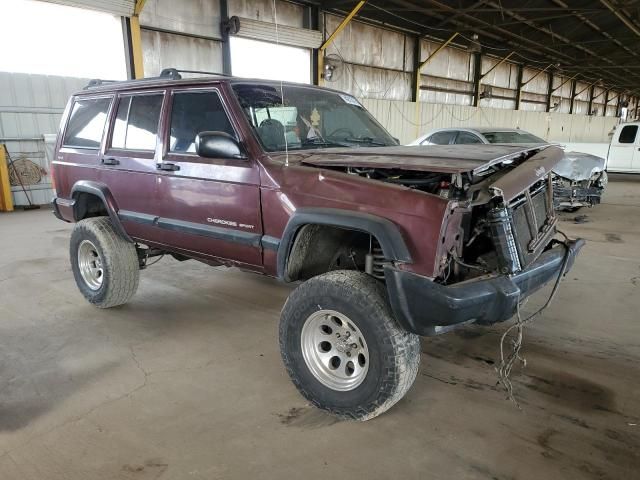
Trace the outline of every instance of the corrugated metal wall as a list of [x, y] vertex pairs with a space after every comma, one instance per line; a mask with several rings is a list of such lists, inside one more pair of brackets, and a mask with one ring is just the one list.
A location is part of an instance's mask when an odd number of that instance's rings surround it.
[[530, 111], [520, 111], [497, 108], [474, 107], [461, 105], [436, 104], [420, 102], [417, 107], [415, 102], [360, 98], [362, 103], [378, 120], [385, 127], [404, 144], [433, 129], [452, 127], [476, 127], [483, 126], [519, 128], [535, 134], [549, 141], [564, 142], [590, 142], [597, 143], [609, 141], [608, 134], [617, 123], [618, 119], [614, 117], [601, 117]]
[[221, 20], [219, 2], [210, 0], [183, 0], [179, 2], [171, 0], [147, 0], [140, 17], [143, 51], [143, 65], [145, 76], [157, 76], [162, 69], [171, 67], [180, 69], [217, 72], [222, 73], [222, 54], [220, 26]]
[[[81, 89], [88, 83], [88, 79], [0, 72], [0, 143], [5, 143], [14, 161], [20, 161], [21, 165], [29, 166], [39, 181], [26, 187], [33, 202], [39, 204], [49, 203], [53, 195], [49, 173], [51, 159], [47, 156], [43, 134], [57, 134], [61, 116], [68, 99], [72, 93]], [[26, 205], [27, 201], [20, 187], [16, 185], [12, 189], [15, 205]], [[30, 162], [34, 162], [36, 169]]]
[[[337, 73], [335, 82], [326, 82], [329, 87], [348, 92], [361, 97], [403, 100], [411, 98], [411, 71], [413, 67], [413, 56], [414, 46], [412, 37], [386, 29], [377, 28], [360, 22], [351, 22], [326, 50], [327, 55], [337, 55], [345, 62], [341, 71]], [[326, 14], [325, 19], [326, 32], [333, 32], [342, 20], [339, 16]]]

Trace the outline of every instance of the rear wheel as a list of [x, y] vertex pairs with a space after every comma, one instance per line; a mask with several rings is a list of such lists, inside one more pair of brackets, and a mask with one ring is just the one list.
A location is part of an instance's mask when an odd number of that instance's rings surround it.
[[397, 325], [387, 300], [383, 284], [367, 274], [353, 271], [334, 271], [313, 278], [298, 287], [290, 296], [283, 310], [280, 323], [280, 345], [282, 357], [291, 379], [303, 396], [315, 405], [340, 417], [364, 420], [372, 418], [386, 411], [403, 397], [415, 380], [420, 360], [419, 336], [404, 331]]
[[101, 308], [108, 308], [126, 303], [136, 291], [139, 283], [139, 265], [137, 253], [134, 244], [130, 243], [117, 233], [108, 217], [95, 217], [82, 220], [76, 224], [71, 236], [70, 249], [70, 257], [73, 274], [79, 289], [86, 299], [93, 304]]

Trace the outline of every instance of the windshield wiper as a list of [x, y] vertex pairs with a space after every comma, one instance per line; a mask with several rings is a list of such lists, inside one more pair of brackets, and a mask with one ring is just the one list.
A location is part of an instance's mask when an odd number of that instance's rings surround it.
[[387, 146], [389, 145], [385, 142], [371, 137], [362, 137], [358, 138], [345, 138], [344, 140], [348, 142], [363, 144], [373, 145], [378, 146]]
[[349, 145], [342, 143], [328, 141], [318, 137], [315, 138], [302, 140], [301, 145], [304, 146], [319, 146], [330, 147], [334, 146], [341, 147], [348, 147]]

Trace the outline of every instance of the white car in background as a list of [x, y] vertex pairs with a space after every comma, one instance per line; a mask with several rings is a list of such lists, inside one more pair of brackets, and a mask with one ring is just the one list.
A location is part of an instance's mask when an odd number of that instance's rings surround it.
[[[556, 208], [573, 211], [584, 206], [590, 206], [600, 203], [601, 197], [607, 183], [606, 159], [586, 153], [574, 152], [565, 152], [565, 158], [554, 169], [554, 204]], [[413, 141], [408, 145], [508, 144], [549, 144], [549, 142], [530, 133], [519, 129], [480, 127], [476, 128], [446, 128], [434, 130]]]

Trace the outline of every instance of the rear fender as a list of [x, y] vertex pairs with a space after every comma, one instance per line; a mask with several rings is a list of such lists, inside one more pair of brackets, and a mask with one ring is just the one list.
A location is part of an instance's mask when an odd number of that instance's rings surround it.
[[119, 234], [128, 241], [133, 243], [133, 241], [126, 232], [117, 214], [118, 208], [114, 198], [111, 192], [106, 185], [100, 182], [81, 180], [74, 184], [71, 190], [71, 197], [75, 200], [74, 211], [74, 219], [76, 222], [80, 220], [79, 216], [79, 212], [77, 199], [80, 193], [86, 193], [95, 196], [101, 200], [107, 212], [114, 227]]

